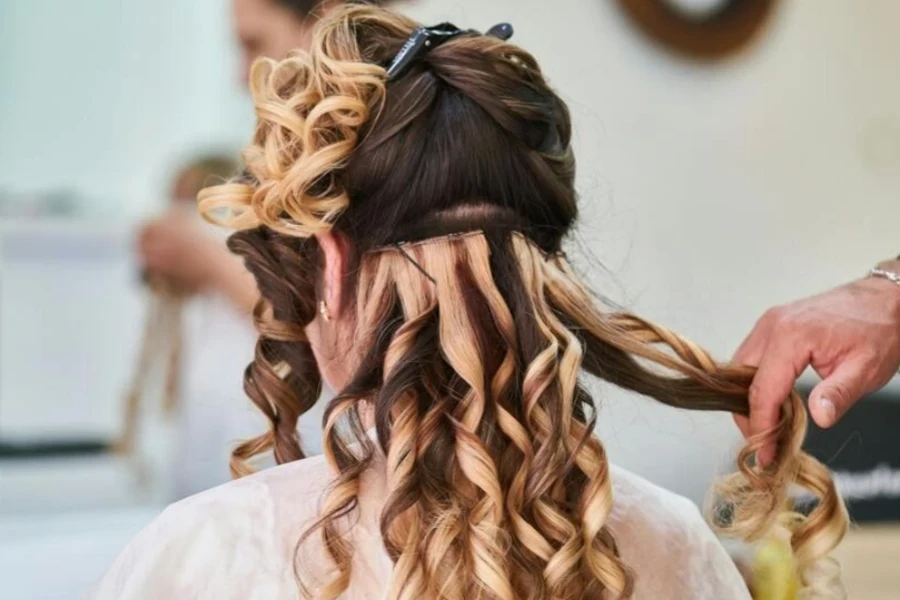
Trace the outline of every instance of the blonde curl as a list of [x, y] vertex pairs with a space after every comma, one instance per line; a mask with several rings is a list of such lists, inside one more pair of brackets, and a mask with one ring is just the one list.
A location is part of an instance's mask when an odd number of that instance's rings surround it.
[[[257, 126], [253, 141], [241, 154], [247, 171], [242, 179], [203, 190], [198, 196], [199, 211], [211, 222], [239, 230], [265, 226], [283, 234], [305, 237], [327, 232], [350, 202], [340, 174], [359, 142], [360, 130], [377, 115], [385, 94], [385, 68], [364, 61], [353, 22], [357, 14], [369, 10], [360, 6], [343, 10], [341, 18], [325, 21], [317, 28], [310, 52], [297, 51], [285, 60], [259, 59], [251, 69], [250, 88], [257, 114]], [[395, 21], [383, 20], [384, 27], [400, 27]]]

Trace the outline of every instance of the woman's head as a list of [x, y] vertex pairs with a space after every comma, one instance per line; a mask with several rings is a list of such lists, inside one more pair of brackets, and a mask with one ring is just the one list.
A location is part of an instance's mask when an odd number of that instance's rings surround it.
[[[361, 475], [377, 450], [364, 431], [361, 409], [373, 408], [379, 448], [386, 456], [389, 495], [382, 512], [382, 536], [395, 568], [390, 597], [575, 599], [630, 594], [633, 579], [605, 522], [613, 501], [604, 447], [593, 433], [597, 408], [581, 380], [582, 371], [680, 408], [747, 413], [748, 369], [720, 367], [702, 350], [672, 333], [633, 316], [602, 311], [575, 275], [560, 248], [577, 217], [570, 121], [566, 106], [548, 85], [533, 57], [516, 46], [488, 36], [467, 33], [431, 50], [401, 78], [387, 82], [385, 67], [419, 25], [383, 9], [348, 7], [320, 23], [310, 52], [279, 61], [256, 64], [250, 81], [259, 120], [254, 140], [244, 154], [247, 172], [243, 180], [204, 191], [199, 198], [206, 214], [228, 208], [224, 220], [240, 230], [229, 242], [256, 277], [264, 300], [256, 311], [260, 340], [245, 379], [247, 392], [272, 423], [268, 433], [236, 449], [235, 473], [246, 473], [245, 458], [272, 448], [279, 463], [303, 457], [296, 433], [297, 417], [317, 400], [321, 375], [339, 392], [326, 411], [324, 451], [338, 475], [315, 526], [336, 566], [335, 576], [316, 594], [333, 599], [349, 584], [351, 544], [341, 531], [340, 520], [355, 508]], [[760, 440], [741, 456], [740, 473], [721, 490], [732, 532], [753, 538], [775, 526], [791, 482], [798, 481], [822, 497], [812, 518], [789, 523], [806, 564], [820, 559], [840, 538], [843, 512], [826, 472], [799, 450], [805, 427], [802, 403], [794, 396], [780, 428], [767, 434], [785, 447], [777, 464], [763, 473], [748, 458]]]
[[[523, 50], [491, 36], [465, 35], [432, 50], [401, 79], [385, 85], [383, 70], [414, 30], [414, 22], [357, 7], [342, 21], [331, 21], [318, 37], [323, 62], [336, 58], [326, 74], [317, 73], [310, 57], [300, 56], [278, 63], [259, 63], [251, 82], [258, 105], [270, 113], [261, 119], [256, 146], [246, 153], [247, 167], [259, 186], [245, 189], [244, 227], [258, 222], [292, 235], [317, 235], [316, 248], [322, 275], [316, 291], [333, 321], [324, 329], [320, 318], [311, 324], [310, 335], [328, 383], [340, 390], [346, 378], [330, 377], [328, 354], [340, 356], [345, 367], [349, 349], [333, 342], [352, 342], [353, 336], [324, 334], [345, 331], [353, 276], [363, 254], [380, 247], [471, 230], [523, 231], [546, 252], [556, 252], [577, 215], [574, 187], [574, 162], [570, 146], [571, 128], [567, 107], [546, 83], [534, 59]], [[306, 129], [307, 137], [298, 145], [297, 132]]]

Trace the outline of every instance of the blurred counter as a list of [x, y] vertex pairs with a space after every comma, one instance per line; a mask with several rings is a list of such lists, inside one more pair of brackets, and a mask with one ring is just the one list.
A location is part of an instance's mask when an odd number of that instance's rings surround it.
[[15, 443], [55, 442], [59, 440], [114, 440], [122, 428], [122, 399], [135, 362], [141, 334], [144, 295], [133, 251], [133, 223], [69, 218], [4, 219], [0, 219], [0, 442]]
[[900, 567], [897, 562], [900, 555], [900, 524], [890, 525], [869, 526], [852, 529], [836, 553], [836, 557], [840, 560], [849, 598], [855, 600], [897, 600], [900, 596]]

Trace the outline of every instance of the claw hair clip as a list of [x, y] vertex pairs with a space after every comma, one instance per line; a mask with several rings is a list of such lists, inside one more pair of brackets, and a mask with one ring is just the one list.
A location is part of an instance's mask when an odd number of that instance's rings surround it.
[[[420, 59], [431, 50], [461, 35], [482, 35], [476, 30], [462, 30], [450, 23], [443, 23], [435, 26], [416, 29], [391, 62], [387, 70], [387, 80], [392, 81], [402, 77], [416, 61]], [[485, 35], [505, 41], [511, 38], [514, 32], [513, 28], [508, 22], [493, 26]]]

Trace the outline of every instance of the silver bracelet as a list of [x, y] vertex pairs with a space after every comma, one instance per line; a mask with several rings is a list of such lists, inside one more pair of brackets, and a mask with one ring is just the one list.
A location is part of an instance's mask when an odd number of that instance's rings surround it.
[[896, 284], [900, 285], [900, 274], [890, 271], [879, 268], [872, 268], [868, 273], [868, 277], [876, 277], [886, 279]]

